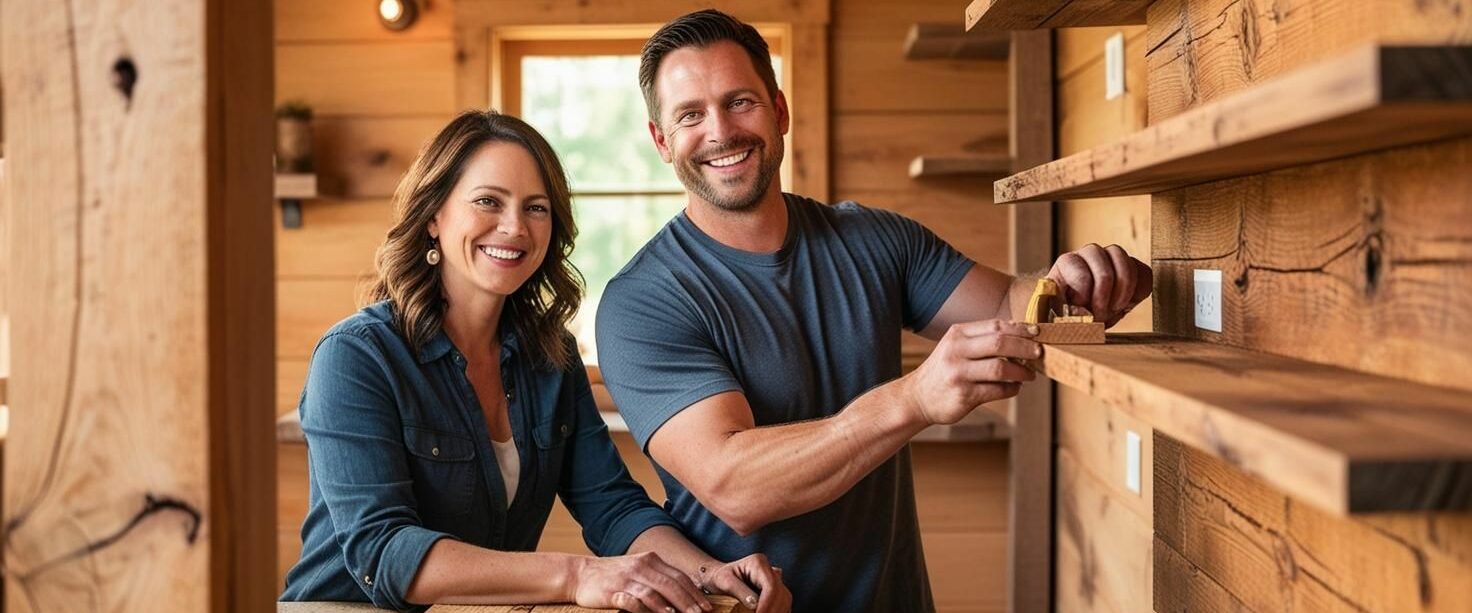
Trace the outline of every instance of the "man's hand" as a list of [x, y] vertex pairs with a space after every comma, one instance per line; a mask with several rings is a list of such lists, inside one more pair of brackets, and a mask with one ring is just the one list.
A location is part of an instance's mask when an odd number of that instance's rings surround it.
[[929, 357], [913, 372], [902, 378], [912, 404], [927, 424], [953, 424], [984, 403], [1015, 396], [1022, 382], [1035, 378], [1033, 371], [1012, 360], [1033, 360], [1041, 355], [1041, 346], [1031, 338], [1036, 335], [1036, 328], [1023, 323], [998, 320], [985, 320], [952, 325]]
[[793, 596], [783, 583], [780, 568], [772, 565], [765, 555], [758, 553], [712, 568], [702, 566], [702, 577], [695, 578], [701, 588], [712, 593], [723, 593], [736, 598], [757, 613], [790, 613]]
[[1118, 244], [1102, 248], [1095, 244], [1088, 244], [1078, 250], [1061, 255], [1046, 276], [1058, 283], [1063, 304], [1084, 307], [1099, 321], [1112, 327], [1135, 306], [1150, 295], [1153, 285], [1153, 273], [1148, 265], [1130, 256]]

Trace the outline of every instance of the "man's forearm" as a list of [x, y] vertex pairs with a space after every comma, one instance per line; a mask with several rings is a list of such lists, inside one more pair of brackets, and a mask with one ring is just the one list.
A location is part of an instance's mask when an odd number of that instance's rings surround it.
[[836, 500], [896, 452], [927, 425], [913, 407], [905, 377], [866, 392], [831, 418], [749, 429], [732, 434], [711, 457], [723, 467], [716, 491], [700, 498], [713, 503], [711, 510], [744, 535], [772, 522], [812, 511]]
[[715, 559], [689, 541], [681, 532], [667, 525], [653, 526], [640, 534], [629, 546], [627, 554], [634, 554], [652, 551], [659, 555], [665, 562], [694, 578], [700, 577], [701, 566], [712, 568], [723, 563]]

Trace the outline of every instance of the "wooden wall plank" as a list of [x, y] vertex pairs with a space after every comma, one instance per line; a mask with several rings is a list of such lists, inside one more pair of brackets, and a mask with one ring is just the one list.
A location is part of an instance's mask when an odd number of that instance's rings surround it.
[[1005, 62], [952, 61], [905, 61], [894, 40], [902, 40], [902, 29], [895, 36], [878, 36], [850, 35], [841, 31], [833, 37], [833, 110], [841, 113], [894, 111], [898, 110], [913, 111], [962, 112], [981, 110], [1005, 111], [1007, 86]]
[[926, 565], [930, 578], [937, 611], [964, 613], [1000, 613], [1007, 610], [1005, 575], [997, 571], [1005, 566], [1005, 545], [1008, 535], [1004, 532], [954, 533], [933, 533], [922, 530], [922, 545], [925, 551]]
[[917, 468], [914, 472], [917, 505], [922, 531], [927, 534], [986, 532], [1005, 534], [1008, 527], [1006, 512], [1008, 493], [1007, 473], [1008, 451], [1006, 443], [918, 443], [911, 446], [913, 462]]
[[1007, 211], [1000, 207], [991, 207], [987, 201], [978, 199], [979, 189], [968, 189], [968, 183], [974, 185], [978, 181], [957, 181], [941, 187], [931, 187], [922, 192], [904, 191], [857, 191], [840, 193], [835, 201], [852, 200], [866, 206], [897, 211], [920, 222], [939, 236], [976, 261], [1004, 270], [1008, 267], [1008, 244]]
[[782, 22], [806, 24], [827, 24], [830, 19], [830, 0], [744, 0], [738, 3], [730, 0], [714, 2], [707, 0], [606, 0], [598, 2], [560, 2], [556, 0], [456, 0], [456, 18], [458, 23], [520, 25], [608, 24], [647, 23], [662, 24], [682, 14], [712, 7], [727, 11], [747, 22]]
[[309, 365], [308, 359], [303, 358], [277, 359], [276, 364], [276, 399], [274, 417], [290, 411], [293, 412], [297, 410]]
[[299, 0], [274, 0], [276, 18], [275, 39], [278, 43], [366, 41], [386, 43], [394, 43], [408, 40], [449, 39], [454, 18], [453, 0], [417, 0], [418, 17], [412, 26], [405, 30], [391, 32], [380, 23], [376, 2], [364, 2], [357, 0], [317, 0], [306, 2]]
[[297, 279], [282, 278], [277, 280], [277, 334], [276, 353], [278, 358], [293, 359], [306, 359], [310, 357], [318, 339], [334, 324], [357, 311], [357, 294], [361, 285], [358, 280], [341, 278]]
[[[1056, 605], [1059, 611], [1091, 611], [1101, 613], [1129, 613], [1151, 610], [1151, 521], [1128, 506], [1115, 503], [1121, 498], [1113, 487], [1096, 477], [1083, 460], [1075, 457], [1067, 447], [1060, 447], [1057, 457], [1057, 505], [1058, 539], [1055, 559], [1058, 587]], [[1118, 482], [1122, 474], [1116, 474], [1110, 481]]]
[[278, 545], [276, 568], [277, 572], [277, 595], [283, 589], [286, 574], [299, 559], [302, 544], [301, 529], [309, 507], [310, 483], [306, 445], [298, 443], [282, 443], [276, 445], [277, 458], [276, 471], [276, 541]]
[[1152, 0], [972, 0], [964, 10], [965, 25], [968, 30], [1024, 30], [1138, 24], [1144, 23], [1145, 10]]
[[[1147, 83], [1144, 56], [1144, 28], [1137, 26], [1113, 30], [1125, 33], [1125, 91], [1123, 96], [1110, 100], [1105, 97], [1105, 71], [1102, 39], [1092, 51], [1097, 61], [1083, 62], [1075, 72], [1060, 79], [1057, 87], [1059, 156], [1066, 156], [1097, 146], [1117, 141], [1147, 126], [1147, 107], [1145, 98]], [[1060, 41], [1080, 38], [1070, 31], [1060, 35]], [[1079, 53], [1078, 42], [1069, 46]], [[1070, 58], [1075, 63], [1080, 59]]]
[[833, 147], [834, 179], [846, 191], [919, 191], [932, 186], [954, 186], [971, 195], [976, 204], [990, 201], [988, 177], [962, 177], [944, 180], [928, 179], [918, 181], [909, 177], [908, 168], [914, 157], [925, 155], [1004, 154], [1007, 150], [1007, 115], [985, 111], [945, 115], [901, 113], [839, 115], [834, 120], [835, 135]]
[[[1154, 198], [1157, 323], [1158, 330], [1428, 383], [1472, 389], [1466, 374], [1472, 370], [1472, 288], [1472, 176], [1445, 170], [1472, 166], [1472, 138], [1419, 146], [1169, 192]], [[1223, 270], [1222, 334], [1197, 329], [1194, 324], [1192, 271], [1201, 268]]]
[[[1465, 562], [1413, 544], [1357, 520], [1331, 516], [1298, 503], [1224, 463], [1162, 435], [1156, 435], [1156, 536], [1175, 552], [1253, 610], [1464, 611], [1472, 606], [1472, 582], [1465, 581], [1469, 568]], [[1174, 584], [1183, 576], [1157, 572], [1157, 593], [1178, 594], [1190, 591], [1190, 586]]]
[[325, 196], [337, 198], [363, 198], [386, 199], [392, 196], [401, 178], [423, 145], [430, 141], [449, 120], [449, 115], [418, 116], [326, 117], [313, 121], [313, 145], [320, 190]]
[[302, 203], [302, 226], [298, 228], [282, 228], [278, 222], [276, 232], [277, 278], [337, 277], [354, 278], [375, 274], [374, 252], [382, 243], [392, 222], [391, 204], [384, 200], [309, 200]]
[[[1153, 484], [1148, 470], [1152, 462], [1153, 429], [1148, 423], [1090, 397], [1084, 392], [1066, 386], [1058, 389], [1057, 442], [1061, 453], [1066, 450], [1074, 461], [1079, 472], [1091, 476], [1102, 493], [1110, 497], [1108, 504], [1127, 509], [1148, 526], [1153, 522]], [[1142, 475], [1140, 493], [1130, 491], [1125, 484], [1126, 452], [1126, 433], [1131, 431], [1141, 436], [1140, 461], [1146, 472]], [[1148, 537], [1133, 546], [1148, 547]]]
[[1314, 61], [1348, 50], [1353, 46], [1375, 40], [1386, 44], [1399, 43], [1447, 44], [1472, 42], [1472, 12], [1458, 2], [1408, 2], [1401, 0], [1318, 0], [1297, 2], [1290, 6], [1262, 0], [1161, 0], [1151, 5], [1148, 16], [1149, 118], [1153, 124]]
[[109, 610], [246, 611], [270, 608], [273, 559], [270, 424], [251, 404], [270, 401], [270, 257], [258, 253], [269, 237], [270, 155], [270, 5], [174, 0], [152, 3], [147, 9], [166, 18], [141, 19], [134, 6], [108, 3], [5, 2], [0, 9], [6, 120], [27, 128], [7, 132], [6, 152], [12, 241], [6, 244], [10, 281], [32, 298], [10, 305], [17, 359], [8, 394], [13, 411], [4, 465], [6, 601], [8, 611]]
[[794, 25], [791, 30], [791, 61], [787, 64], [791, 69], [789, 103], [792, 120], [790, 133], [793, 146], [788, 153], [791, 157], [791, 185], [788, 189], [826, 202], [831, 193], [831, 165], [829, 49], [828, 27], [816, 24]]
[[455, 109], [454, 84], [454, 49], [451, 40], [405, 42], [389, 45], [366, 43], [333, 43], [302, 45], [280, 45], [276, 55], [276, 99], [279, 103], [292, 100], [302, 100], [311, 105], [318, 116], [353, 115], [399, 116], [410, 115], [447, 115]]

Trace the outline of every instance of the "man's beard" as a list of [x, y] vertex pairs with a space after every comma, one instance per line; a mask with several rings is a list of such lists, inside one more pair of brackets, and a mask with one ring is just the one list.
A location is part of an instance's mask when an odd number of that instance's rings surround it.
[[704, 174], [697, 159], [710, 159], [716, 153], [692, 155], [688, 162], [675, 164], [677, 177], [685, 187], [702, 199], [725, 211], [740, 212], [752, 209], [759, 203], [779, 170], [784, 149], [784, 143], [780, 136], [771, 141], [775, 149], [774, 155], [766, 156], [766, 145], [757, 139], [744, 139], [722, 148], [728, 150], [752, 149], [750, 155], [758, 156], [758, 173], [750, 188], [731, 193], [722, 194]]

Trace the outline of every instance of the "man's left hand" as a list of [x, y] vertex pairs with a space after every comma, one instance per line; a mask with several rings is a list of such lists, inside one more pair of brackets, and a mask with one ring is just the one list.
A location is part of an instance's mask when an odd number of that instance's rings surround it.
[[1118, 244], [1102, 248], [1096, 244], [1088, 244], [1078, 250], [1061, 255], [1046, 276], [1059, 284], [1060, 299], [1064, 304], [1086, 308], [1095, 319], [1112, 327], [1134, 307], [1150, 295], [1153, 284], [1153, 273], [1148, 265], [1128, 254]]

